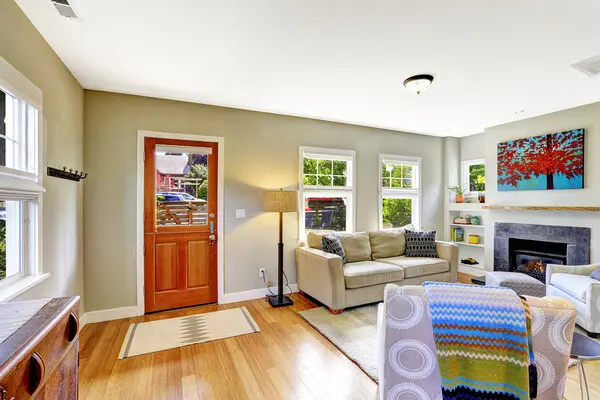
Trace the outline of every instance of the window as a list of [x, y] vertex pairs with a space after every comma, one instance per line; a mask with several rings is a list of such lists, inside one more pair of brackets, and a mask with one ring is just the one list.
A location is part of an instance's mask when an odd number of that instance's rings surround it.
[[388, 155], [380, 155], [380, 178], [380, 191], [379, 223], [380, 229], [387, 229], [401, 227], [408, 224], [412, 224], [416, 227], [420, 227], [420, 202], [421, 197], [420, 186], [420, 158], [413, 158]]
[[304, 238], [307, 231], [309, 230], [353, 232], [354, 228], [354, 161], [355, 155], [354, 151], [314, 148], [300, 147], [300, 160], [301, 182], [300, 189], [302, 204], [300, 215], [300, 237]]
[[40, 276], [41, 220], [42, 197], [44, 190], [41, 184], [40, 161], [40, 148], [41, 92], [30, 82], [4, 60], [0, 57], [0, 294], [0, 301], [13, 297], [19, 293], [9, 289], [26, 281], [27, 287], [31, 286], [35, 281], [26, 278]]
[[475, 160], [462, 161], [462, 183], [466, 189], [467, 195], [475, 195], [479, 192], [485, 192], [485, 159], [477, 159]]

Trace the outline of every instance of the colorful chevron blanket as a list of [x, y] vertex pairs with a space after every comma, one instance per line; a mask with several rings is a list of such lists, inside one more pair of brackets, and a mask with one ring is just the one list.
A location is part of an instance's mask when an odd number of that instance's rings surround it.
[[429, 312], [431, 317], [439, 367], [442, 380], [442, 391], [443, 399], [453, 400], [464, 399], [491, 399], [506, 400], [535, 398], [537, 394], [537, 375], [532, 347], [531, 332], [531, 316], [526, 301], [510, 289], [501, 287], [468, 285], [434, 282], [425, 282]]

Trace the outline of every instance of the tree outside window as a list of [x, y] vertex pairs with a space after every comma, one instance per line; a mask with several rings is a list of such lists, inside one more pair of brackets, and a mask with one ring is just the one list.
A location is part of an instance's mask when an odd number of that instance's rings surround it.
[[481, 192], [485, 191], [485, 164], [474, 164], [469, 166], [469, 190], [472, 192]]

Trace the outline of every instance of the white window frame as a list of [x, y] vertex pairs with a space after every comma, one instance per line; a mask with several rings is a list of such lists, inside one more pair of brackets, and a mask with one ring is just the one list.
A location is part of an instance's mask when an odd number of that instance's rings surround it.
[[477, 192], [470, 192], [470, 172], [469, 170], [472, 165], [476, 165], [483, 164], [487, 168], [485, 161], [485, 159], [472, 159], [470, 160], [463, 160], [461, 163], [461, 176], [462, 180], [461, 181], [463, 186], [466, 186], [465, 197], [477, 197]]
[[0, 90], [27, 103], [37, 110], [37, 126], [33, 172], [14, 169], [0, 166], [0, 197], [4, 200], [16, 200], [21, 201], [21, 235], [22, 247], [20, 272], [16, 275], [0, 280], [0, 302], [8, 301], [48, 278], [50, 274], [42, 272], [43, 236], [43, 194], [45, 190], [43, 186], [44, 145], [43, 136], [43, 94], [41, 90], [3, 58], [0, 56]]
[[[300, 242], [306, 240], [305, 219], [305, 208], [304, 206], [306, 197], [338, 197], [345, 196], [349, 199], [346, 205], [346, 232], [352, 233], [355, 229], [355, 219], [356, 211], [355, 207], [356, 191], [356, 152], [353, 150], [335, 149], [300, 146], [299, 151], [299, 233]], [[322, 187], [310, 185], [305, 187], [304, 182], [304, 160], [305, 154], [317, 159], [338, 160], [348, 161], [346, 173], [346, 187]]]
[[[378, 183], [379, 198], [378, 205], [378, 219], [379, 229], [383, 230], [383, 198], [412, 199], [412, 207], [413, 211], [412, 222], [416, 229], [421, 229], [422, 192], [421, 179], [422, 170], [421, 169], [421, 158], [386, 154], [379, 154], [378, 173], [379, 178]], [[401, 188], [387, 188], [383, 187], [383, 183], [382, 166], [386, 161], [403, 165], [408, 165], [413, 167], [413, 188], [409, 189]]]

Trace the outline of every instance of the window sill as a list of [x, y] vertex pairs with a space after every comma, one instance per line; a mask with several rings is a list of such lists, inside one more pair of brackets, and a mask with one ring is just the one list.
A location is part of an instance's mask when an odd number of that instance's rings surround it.
[[17, 280], [1, 290], [0, 295], [0, 303], [6, 302], [11, 300], [27, 291], [40, 283], [50, 277], [50, 273], [46, 273], [44, 274], [27, 276]]

